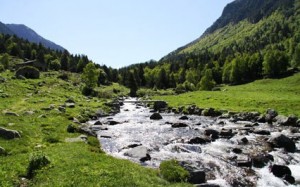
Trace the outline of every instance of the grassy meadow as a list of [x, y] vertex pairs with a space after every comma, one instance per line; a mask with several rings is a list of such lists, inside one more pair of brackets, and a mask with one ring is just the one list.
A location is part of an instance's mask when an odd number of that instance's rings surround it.
[[[79, 120], [86, 117], [86, 114], [101, 109], [105, 111], [109, 110], [104, 103], [110, 101], [114, 96], [123, 95], [128, 93], [127, 89], [116, 84], [110, 86], [97, 88], [100, 94], [99, 97], [88, 98], [82, 95], [80, 90], [82, 86], [78, 74], [69, 74], [68, 80], [62, 80], [57, 77], [62, 73], [56, 72], [50, 72], [42, 73], [40, 79], [33, 80], [29, 79], [23, 80], [13, 79], [13, 73], [7, 71], [0, 74], [6, 81], [0, 83], [0, 127], [19, 131], [22, 138], [11, 140], [6, 140], [0, 137], [0, 146], [6, 150], [6, 154], [0, 156], [0, 187], [23, 186], [136, 186], [188, 186], [188, 184], [171, 184], [159, 176], [159, 171], [143, 167], [126, 160], [117, 159], [107, 155], [101, 151], [98, 140], [93, 137], [88, 137], [88, 143], [81, 142], [67, 143], [65, 138], [74, 138], [79, 136], [79, 133], [67, 133], [67, 126], [72, 123], [74, 117]], [[34, 177], [30, 180], [22, 180], [26, 174], [30, 159], [29, 159], [33, 153], [44, 154], [49, 158], [50, 164], [36, 171]], [[64, 104], [67, 99], [71, 99], [75, 101], [75, 108], [66, 108], [65, 113], [58, 110], [59, 106]], [[17, 115], [6, 115], [5, 112], [13, 112]]]
[[260, 80], [247, 84], [235, 86], [225, 86], [221, 87], [221, 91], [202, 91], [190, 92], [178, 95], [161, 95], [152, 97], [152, 99], [164, 100], [167, 101], [170, 106], [174, 107], [192, 105], [197, 105], [198, 107], [207, 108], [212, 107], [217, 109], [240, 112], [245, 111], [257, 111], [263, 113], [269, 108], [272, 108], [276, 110], [281, 114], [286, 115], [294, 114], [295, 115], [300, 116], [300, 73], [293, 75], [293, 76], [281, 79], [266, 79]]

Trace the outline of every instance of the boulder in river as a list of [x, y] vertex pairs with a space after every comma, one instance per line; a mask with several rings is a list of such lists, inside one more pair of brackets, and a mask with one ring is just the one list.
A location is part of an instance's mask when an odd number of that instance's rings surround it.
[[205, 144], [210, 142], [210, 140], [206, 138], [200, 137], [196, 137], [191, 139], [190, 139], [188, 143], [191, 144]]
[[158, 113], [153, 113], [150, 117], [151, 120], [158, 120], [162, 119], [162, 116]]
[[93, 124], [96, 125], [101, 125], [103, 124], [99, 121], [97, 121]]
[[291, 175], [291, 171], [289, 167], [281, 165], [273, 165], [270, 167], [270, 171], [277, 177], [281, 178], [285, 176], [286, 175]]
[[282, 115], [278, 115], [275, 119], [276, 119], [276, 121], [279, 125], [286, 126], [296, 126], [297, 124], [297, 122], [298, 118], [296, 116], [292, 115], [287, 117]]
[[178, 119], [182, 120], [186, 120], [190, 119], [186, 116], [183, 116]]
[[108, 121], [108, 124], [113, 126], [114, 125], [120, 124], [120, 122], [115, 121], [111, 120], [113, 121]]
[[129, 157], [141, 159], [147, 157], [148, 153], [148, 151], [146, 147], [142, 146], [138, 146], [136, 147], [135, 147], [131, 149], [124, 153], [125, 156], [129, 156]]
[[206, 129], [204, 133], [205, 133], [206, 136], [209, 136], [213, 139], [218, 139], [219, 137], [219, 132], [217, 130], [211, 129]]
[[265, 154], [258, 154], [260, 155], [256, 155], [251, 157], [253, 166], [257, 168], [262, 168], [268, 164], [268, 162], [273, 161], [274, 161], [274, 159], [272, 155], [268, 154], [264, 155]]
[[10, 139], [21, 138], [21, 136], [19, 132], [15, 130], [12, 130], [0, 127], [0, 137], [1, 137], [5, 139]]
[[172, 128], [176, 128], [187, 127], [188, 125], [184, 123], [174, 123], [173, 125], [172, 123]]
[[206, 182], [206, 178], [205, 171], [199, 170], [195, 170], [197, 171], [191, 171], [189, 172], [190, 176], [188, 180], [189, 183], [195, 184], [199, 184], [204, 183]]
[[224, 130], [221, 130], [220, 135], [219, 133], [220, 137], [224, 138], [228, 138], [229, 139], [233, 137], [234, 136], [234, 132], [233, 134], [232, 129], [226, 130], [222, 129]]
[[254, 130], [253, 132], [254, 134], [263, 135], [270, 135], [271, 134], [269, 130]]
[[291, 139], [286, 136], [281, 134], [281, 135], [278, 136], [273, 138], [269, 139], [269, 141], [274, 147], [283, 148], [288, 152], [294, 152], [296, 151], [296, 147], [295, 143]]

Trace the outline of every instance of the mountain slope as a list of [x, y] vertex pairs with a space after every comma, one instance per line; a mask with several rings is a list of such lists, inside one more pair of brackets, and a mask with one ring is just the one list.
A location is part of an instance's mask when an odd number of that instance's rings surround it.
[[[181, 53], [189, 52], [194, 51], [199, 51], [203, 49], [210, 49], [210, 47], [215, 46], [220, 43], [214, 39], [216, 37], [221, 40], [225, 40], [229, 38], [221, 38], [220, 35], [224, 35], [230, 32], [230, 37], [241, 35], [239, 28], [243, 30], [245, 35], [240, 38], [245, 38], [249, 36], [254, 26], [262, 27], [264, 25], [259, 22], [266, 19], [276, 12], [283, 14], [288, 17], [292, 14], [294, 10], [293, 7], [295, 0], [235, 0], [224, 8], [223, 12], [220, 18], [217, 19], [212, 26], [207, 29], [199, 38], [186, 45], [179, 48], [162, 59], [166, 59], [175, 56]], [[248, 25], [242, 25], [241, 27], [241, 21]], [[229, 45], [233, 44], [227, 42], [228, 46]]]
[[0, 33], [4, 34], [13, 35], [14, 34], [6, 25], [1, 22], [0, 23]]
[[21, 38], [26, 39], [31, 42], [36, 43], [40, 43], [47, 47], [51, 49], [58, 50], [62, 51], [65, 50], [64, 48], [42, 37], [33, 30], [26, 26], [22, 24], [6, 24], [7, 28], [8, 28], [17, 36]]

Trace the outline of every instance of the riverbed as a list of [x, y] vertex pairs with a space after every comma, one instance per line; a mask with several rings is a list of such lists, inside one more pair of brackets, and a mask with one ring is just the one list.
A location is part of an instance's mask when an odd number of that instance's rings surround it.
[[[270, 131], [270, 135], [263, 135], [252, 133], [248, 127], [252, 127], [253, 123], [248, 121], [232, 121], [228, 119], [213, 117], [207, 117], [195, 115], [188, 115], [181, 119], [184, 114], [164, 113], [160, 113], [162, 120], [151, 120], [150, 117], [154, 112], [142, 104], [135, 103], [136, 99], [127, 99], [121, 107], [121, 112], [112, 116], [99, 118], [98, 120], [102, 125], [93, 126], [98, 130], [98, 136], [102, 148], [106, 153], [118, 158], [127, 159], [147, 167], [158, 168], [161, 162], [165, 160], [174, 159], [180, 161], [182, 165], [193, 170], [201, 170], [205, 172], [207, 183], [216, 184], [223, 186], [296, 186], [300, 184], [300, 141], [296, 139], [295, 143], [297, 152], [286, 152], [283, 148], [270, 149], [265, 141], [269, 138], [281, 134], [291, 137], [291, 133], [289, 128], [284, 129], [264, 123], [255, 124], [255, 130], [266, 130]], [[287, 166], [292, 170], [292, 176], [296, 179], [296, 184], [292, 185], [280, 178], [274, 176], [270, 171], [269, 167], [274, 164], [278, 164]], [[261, 168], [252, 167], [252, 163], [251, 158], [255, 155], [265, 155], [268, 154], [274, 159]], [[223, 136], [213, 137], [213, 134], [208, 134], [209, 130], [224, 132]], [[184, 124], [183, 127], [174, 128], [174, 124]], [[96, 121], [90, 121], [91, 125]]]

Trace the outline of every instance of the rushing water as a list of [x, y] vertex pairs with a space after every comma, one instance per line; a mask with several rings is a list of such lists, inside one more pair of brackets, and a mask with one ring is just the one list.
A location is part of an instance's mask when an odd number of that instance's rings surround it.
[[[238, 167], [236, 162], [249, 160], [249, 155], [265, 151], [264, 136], [247, 133], [240, 127], [251, 122], [243, 122], [233, 123], [226, 119], [222, 119], [199, 116], [188, 116], [189, 120], [180, 120], [181, 115], [170, 113], [161, 113], [163, 119], [159, 120], [150, 120], [151, 113], [149, 108], [142, 106], [138, 106], [134, 103], [125, 102], [121, 108], [121, 112], [113, 116], [99, 119], [103, 124], [98, 132], [98, 136], [103, 150], [110, 155], [120, 158], [128, 159], [146, 166], [157, 168], [162, 160], [176, 159], [195, 169], [204, 170], [206, 174], [207, 182], [217, 184], [221, 186], [249, 185], [266, 186], [284, 186], [289, 185], [281, 179], [274, 176], [269, 170], [268, 166], [261, 169], [257, 168]], [[280, 164], [289, 166], [295, 179], [300, 185], [300, 153], [287, 153], [280, 149], [276, 149], [269, 153], [275, 158], [273, 164]], [[222, 129], [235, 129], [238, 133], [230, 139], [221, 138], [206, 144], [189, 144], [188, 142], [191, 138], [198, 137], [203, 137], [205, 129], [214, 129], [218, 131]], [[143, 147], [151, 157], [151, 161], [141, 162], [139, 157], [135, 158], [128, 153], [133, 145]], [[188, 127], [176, 128], [172, 128], [170, 125], [179, 122], [188, 124]], [[273, 128], [265, 124], [260, 124], [259, 129], [268, 129]], [[241, 139], [245, 137], [250, 141], [247, 145], [241, 143]], [[242, 150], [242, 154], [237, 154], [232, 151], [235, 147]], [[116, 125], [108, 125], [112, 120], [120, 123]], [[300, 149], [300, 142], [298, 141], [296, 145], [298, 150]], [[271, 131], [271, 136], [275, 135], [279, 132]], [[288, 134], [288, 131], [282, 131], [283, 134]], [[129, 101], [136, 101], [132, 99]]]

